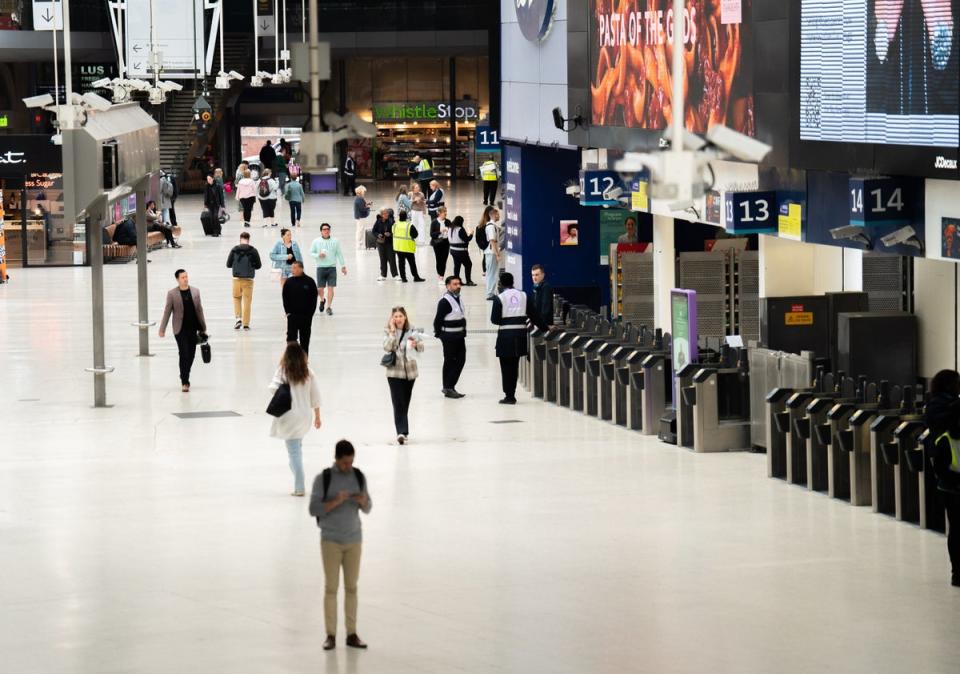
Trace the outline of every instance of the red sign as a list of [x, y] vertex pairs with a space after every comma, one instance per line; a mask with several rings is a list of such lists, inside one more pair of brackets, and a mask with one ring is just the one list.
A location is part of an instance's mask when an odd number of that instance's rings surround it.
[[804, 305], [796, 304], [791, 306], [791, 312], [803, 312], [804, 310]]

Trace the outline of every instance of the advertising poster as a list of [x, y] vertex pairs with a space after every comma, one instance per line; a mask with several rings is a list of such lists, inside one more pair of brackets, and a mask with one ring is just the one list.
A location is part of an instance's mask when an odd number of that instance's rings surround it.
[[671, 293], [671, 320], [672, 352], [674, 372], [679, 371], [687, 364], [696, 360], [698, 356], [697, 346], [698, 341], [696, 305], [696, 291], [691, 290], [673, 289]]
[[944, 258], [960, 260], [960, 218], [942, 218], [941, 233], [942, 231], [942, 248], [941, 253]]
[[[593, 125], [663, 130], [671, 121], [673, 13], [673, 0], [589, 0], [591, 8], [591, 112]], [[686, 0], [684, 4], [685, 92], [684, 108], [686, 128], [700, 135], [715, 124], [723, 124], [741, 133], [755, 135], [755, 112], [753, 94], [753, 67], [750, 20], [752, 1]]]
[[801, 0], [800, 139], [814, 141], [872, 143], [956, 148], [960, 137], [958, 97], [960, 90], [960, 3], [953, 0]]
[[636, 236], [639, 213], [623, 209], [602, 209], [599, 214], [600, 242], [600, 265], [610, 265], [609, 254], [611, 247], [620, 243], [620, 238], [626, 234], [627, 228], [627, 220], [632, 218], [634, 235], [633, 242], [637, 241]]
[[579, 225], [577, 220], [560, 220], [560, 246], [579, 246]]
[[715, 190], [706, 191], [705, 198], [704, 222], [718, 226], [722, 226], [722, 205], [723, 201], [721, 193]]
[[506, 249], [506, 260], [505, 269], [514, 276], [516, 287], [522, 291], [524, 282], [522, 251], [522, 223], [521, 216], [522, 194], [521, 164], [522, 152], [521, 148], [516, 146], [507, 146], [504, 157], [505, 161], [504, 184], [504, 213]]

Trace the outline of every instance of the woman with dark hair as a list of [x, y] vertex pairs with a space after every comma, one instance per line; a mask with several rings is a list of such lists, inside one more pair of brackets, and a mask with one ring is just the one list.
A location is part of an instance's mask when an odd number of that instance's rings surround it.
[[270, 436], [284, 440], [288, 452], [290, 469], [294, 476], [295, 486], [291, 495], [301, 497], [305, 495], [304, 473], [302, 458], [302, 440], [312, 426], [317, 429], [321, 428], [320, 407], [320, 397], [315, 375], [308, 367], [307, 355], [297, 342], [289, 342], [286, 348], [269, 387], [272, 395], [281, 385], [289, 385], [292, 403], [289, 411], [273, 419]]
[[388, 384], [390, 389], [398, 444], [406, 444], [409, 433], [408, 411], [415, 382], [418, 375], [417, 354], [424, 350], [422, 332], [411, 327], [406, 310], [401, 306], [397, 306], [392, 309], [391, 316], [385, 329], [384, 352], [395, 354], [393, 364], [386, 367]]
[[156, 202], [152, 200], [147, 202], [146, 207], [147, 232], [158, 232], [162, 233], [168, 246], [172, 248], [178, 248], [182, 247], [174, 240], [172, 227], [165, 224], [161, 214], [158, 210]]

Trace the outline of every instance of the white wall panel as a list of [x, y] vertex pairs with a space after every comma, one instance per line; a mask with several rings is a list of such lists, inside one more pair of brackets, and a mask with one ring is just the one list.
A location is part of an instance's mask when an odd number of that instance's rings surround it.
[[940, 369], [956, 367], [957, 349], [955, 341], [955, 310], [957, 295], [955, 276], [957, 268], [953, 262], [917, 258], [914, 262], [914, 303], [918, 324], [920, 350], [918, 367], [920, 376], [931, 377]]

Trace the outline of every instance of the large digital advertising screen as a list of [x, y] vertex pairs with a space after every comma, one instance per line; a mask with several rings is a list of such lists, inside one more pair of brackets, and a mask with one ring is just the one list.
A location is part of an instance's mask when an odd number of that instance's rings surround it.
[[800, 91], [800, 139], [806, 141], [956, 148], [960, 139], [960, 113], [957, 106], [960, 87], [960, 50], [958, 46], [960, 0], [801, 0]]
[[[591, 8], [591, 120], [593, 125], [662, 130], [671, 123], [673, 106], [672, 81], [673, 0], [589, 0]], [[742, 133], [755, 136], [753, 85], [753, 57], [751, 23], [752, 0], [686, 0], [684, 4], [683, 30], [684, 56], [684, 116], [687, 129], [700, 134], [715, 124], [723, 124]]]

